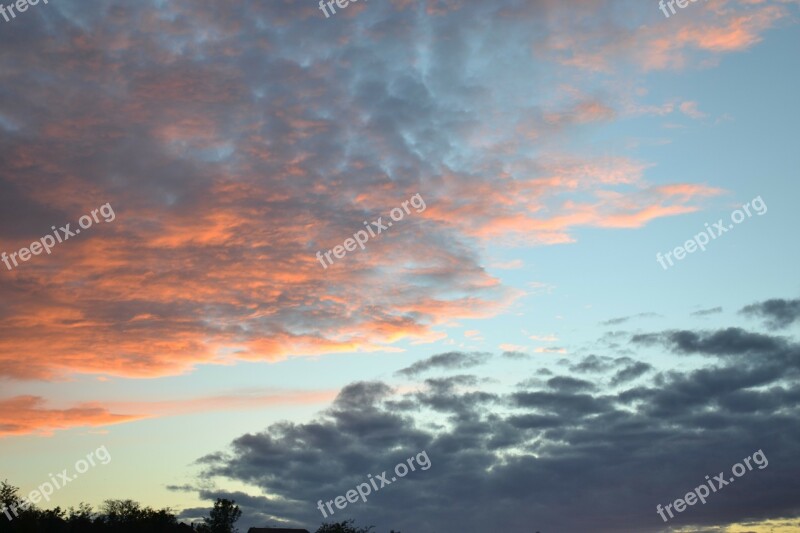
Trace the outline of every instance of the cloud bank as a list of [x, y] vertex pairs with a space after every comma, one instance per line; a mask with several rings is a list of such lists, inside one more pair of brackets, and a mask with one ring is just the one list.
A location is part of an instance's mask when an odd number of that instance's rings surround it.
[[[799, 514], [795, 479], [800, 469], [800, 422], [793, 408], [800, 400], [800, 345], [793, 339], [734, 327], [706, 331], [680, 330], [628, 335], [627, 345], [640, 355], [622, 358], [590, 355], [576, 362], [564, 361], [546, 381], [525, 360], [519, 366], [532, 377], [512, 388], [491, 388], [479, 376], [459, 374], [421, 381], [409, 392], [385, 382], [356, 382], [342, 389], [332, 406], [310, 422], [275, 424], [261, 432], [246, 434], [233, 441], [229, 449], [202, 458], [203, 479], [232, 479], [255, 488], [246, 501], [247, 518], [254, 524], [278, 519], [308, 527], [321, 521], [315, 508], [318, 499], [325, 500], [424, 449], [432, 461], [432, 469], [381, 490], [366, 504], [349, 506], [343, 516], [364, 523], [414, 532], [457, 531], [473, 532], [534, 530], [572, 532], [662, 531], [664, 526], [655, 505], [666, 504], [762, 448], [771, 466], [747, 476], [721, 493], [677, 516], [670, 524], [704, 531], [739, 522], [795, 517]], [[652, 362], [654, 352], [693, 363], [658, 369]], [[223, 493], [206, 489], [203, 496]]]

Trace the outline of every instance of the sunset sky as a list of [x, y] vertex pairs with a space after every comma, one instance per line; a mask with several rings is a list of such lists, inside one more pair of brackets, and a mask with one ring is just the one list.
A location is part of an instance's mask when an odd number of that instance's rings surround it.
[[[103, 445], [112, 456], [56, 492], [44, 508], [127, 497], [155, 507], [171, 507], [186, 521], [205, 515], [216, 497], [234, 498], [244, 511], [239, 528], [281, 524], [315, 530], [324, 519], [316, 507], [424, 450], [432, 464], [332, 517], [407, 533], [800, 532], [800, 288], [799, 207], [800, 0], [712, 0], [692, 2], [667, 19], [655, 0], [361, 0], [327, 18], [314, 0], [49, 0], [0, 21], [0, 252], [16, 258], [0, 265], [0, 476], [27, 493]], [[760, 449], [770, 462], [665, 523], [655, 511]], [[379, 235], [324, 268], [317, 258], [415, 196], [422, 200]], [[720, 220], [728, 230], [680, 261], [673, 251]], [[38, 254], [19, 254], [67, 224], [82, 231]], [[656, 257], [670, 252], [674, 264], [665, 269]], [[730, 222], [745, 203], [750, 215]]]

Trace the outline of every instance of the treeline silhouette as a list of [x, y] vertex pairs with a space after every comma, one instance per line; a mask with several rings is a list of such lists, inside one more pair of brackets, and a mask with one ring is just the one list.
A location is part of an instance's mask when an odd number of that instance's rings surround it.
[[[235, 524], [241, 516], [241, 511], [233, 500], [217, 499], [209, 513], [200, 523], [189, 524], [179, 522], [171, 508], [157, 509], [143, 506], [132, 500], [106, 500], [96, 512], [89, 504], [80, 504], [77, 509], [72, 507], [66, 510], [57, 507], [49, 510], [40, 509], [33, 504], [23, 507], [23, 500], [19, 494], [19, 489], [4, 481], [0, 485], [0, 533], [212, 533], [233, 533], [237, 531]], [[351, 519], [340, 523], [323, 523], [315, 533], [373, 533], [373, 526], [356, 527]], [[400, 533], [393, 530], [389, 533]]]

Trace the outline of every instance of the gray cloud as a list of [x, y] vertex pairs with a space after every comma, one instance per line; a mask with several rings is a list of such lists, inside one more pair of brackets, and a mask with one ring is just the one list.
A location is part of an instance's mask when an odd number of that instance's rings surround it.
[[602, 322], [599, 324], [606, 326], [613, 325], [617, 325], [628, 322], [633, 319], [640, 318], [655, 318], [661, 316], [656, 313], [650, 312], [646, 312], [630, 316], [613, 318]]
[[423, 360], [416, 362], [408, 367], [397, 371], [397, 374], [409, 377], [418, 375], [432, 369], [457, 369], [473, 367], [485, 363], [492, 354], [485, 352], [457, 352], [453, 351], [435, 355]]
[[800, 319], [800, 299], [771, 299], [766, 301], [746, 306], [740, 312], [744, 314], [763, 318], [766, 324], [772, 329], [781, 329], [786, 328]]
[[[318, 499], [328, 500], [424, 449], [434, 466], [382, 489], [366, 504], [353, 504], [335, 517], [356, 519], [361, 523], [415, 532], [558, 531], [569, 533], [665, 530], [654, 506], [673, 501], [705, 480], [762, 448], [770, 467], [747, 474], [735, 487], [713, 494], [706, 505], [691, 507], [670, 523], [707, 531], [738, 521], [797, 516], [796, 472], [800, 471], [800, 418], [788, 407], [800, 402], [800, 345], [784, 338], [732, 328], [711, 331], [680, 330], [643, 335], [631, 345], [705, 357], [709, 364], [692, 370], [658, 370], [637, 358], [613, 358], [590, 355], [574, 367], [593, 375], [592, 382], [565, 375], [524, 382], [513, 392], [480, 391], [481, 379], [465, 374], [425, 380], [419, 390], [401, 393], [385, 383], [357, 383], [345, 388], [330, 409], [309, 423], [277, 423], [264, 431], [239, 437], [227, 452], [204, 458], [205, 476], [222, 476], [253, 484], [275, 497], [253, 503], [261, 521], [277, 517], [310, 527], [322, 520], [314, 506]], [[638, 378], [640, 384], [614, 393], [599, 391], [596, 383], [607, 379], [619, 386]]]
[[504, 351], [500, 356], [510, 359], [525, 359], [530, 358], [530, 354], [518, 351]]
[[712, 308], [699, 310], [691, 313], [692, 316], [705, 316], [722, 313], [723, 309], [720, 305]]
[[618, 371], [611, 379], [610, 384], [614, 386], [631, 381], [645, 374], [653, 369], [652, 365], [639, 361], [638, 361]]

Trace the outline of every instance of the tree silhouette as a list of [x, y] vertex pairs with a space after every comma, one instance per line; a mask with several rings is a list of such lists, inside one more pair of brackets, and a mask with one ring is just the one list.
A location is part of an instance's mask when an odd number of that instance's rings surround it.
[[7, 480], [3, 480], [5, 481], [0, 482], [0, 506], [7, 507], [18, 504], [19, 500], [18, 493], [19, 489], [9, 484]]
[[371, 533], [373, 526], [358, 528], [354, 526], [354, 520], [350, 519], [339, 523], [323, 523], [315, 533]]
[[[31, 504], [21, 509], [23, 500], [19, 493], [19, 489], [3, 480], [0, 484], [0, 533], [214, 533], [238, 533], [235, 524], [243, 513], [233, 500], [218, 498], [203, 523], [195, 525], [180, 523], [171, 508], [157, 510], [150, 507], [142, 507], [138, 502], [128, 499], [109, 499], [102, 504], [96, 513], [89, 504], [81, 503], [78, 508], [42, 510]], [[357, 527], [351, 519], [336, 523], [323, 523], [315, 533], [373, 533], [374, 526]], [[400, 533], [393, 530], [389, 533]], [[9, 519], [4, 511], [8, 512]]]
[[242, 513], [238, 506], [236, 506], [234, 501], [220, 498], [215, 501], [214, 508], [211, 510], [209, 518], [204, 519], [205, 524], [198, 529], [204, 533], [235, 533], [238, 531], [234, 526], [241, 516]]
[[132, 500], [106, 500], [98, 513], [93, 512], [92, 507], [86, 504], [80, 504], [77, 510], [71, 507], [68, 512], [57, 507], [51, 510], [42, 510], [31, 504], [21, 508], [22, 500], [18, 488], [5, 481], [0, 483], [0, 533], [139, 533], [143, 531], [150, 533], [183, 533], [195, 531], [192, 526], [178, 523], [177, 519], [172, 510], [168, 508], [157, 510], [143, 506]]

